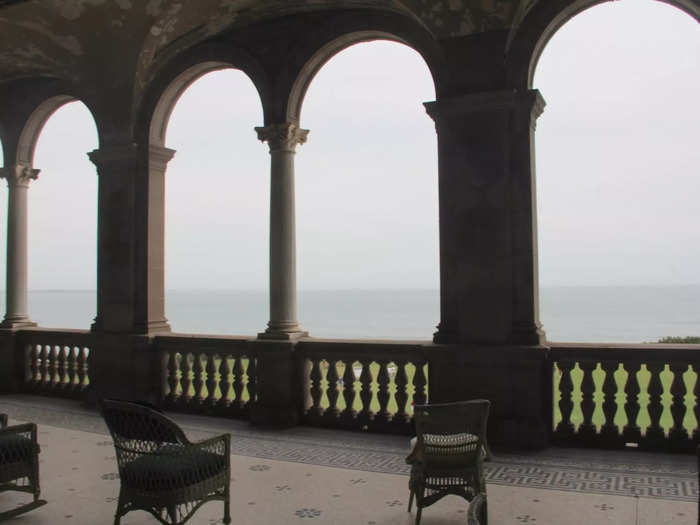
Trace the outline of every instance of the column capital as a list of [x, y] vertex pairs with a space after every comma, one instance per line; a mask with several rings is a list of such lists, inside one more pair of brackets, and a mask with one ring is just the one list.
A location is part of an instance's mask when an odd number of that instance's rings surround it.
[[130, 163], [138, 160], [138, 146], [134, 143], [123, 143], [125, 144], [104, 145], [99, 148], [87, 153], [90, 160], [100, 169], [116, 163], [120, 164], [125, 162]]
[[272, 124], [262, 127], [256, 127], [255, 130], [260, 141], [268, 143], [271, 152], [278, 151], [283, 151], [294, 152], [297, 145], [306, 143], [309, 132], [309, 130], [299, 128], [296, 124], [287, 122], [280, 124]]
[[31, 181], [37, 179], [40, 172], [40, 169], [35, 169], [28, 165], [23, 163], [19, 163], [1, 168], [0, 169], [0, 178], [6, 179], [9, 187], [21, 187], [28, 188]]
[[539, 90], [527, 90], [523, 91], [513, 90], [498, 91], [471, 93], [466, 95], [424, 103], [428, 115], [437, 123], [441, 118], [460, 117], [468, 114], [484, 112], [516, 110], [526, 108], [530, 110], [533, 123], [542, 113], [547, 105]]
[[149, 167], [153, 169], [157, 169], [164, 172], [168, 163], [175, 156], [176, 150], [156, 145], [149, 145]]

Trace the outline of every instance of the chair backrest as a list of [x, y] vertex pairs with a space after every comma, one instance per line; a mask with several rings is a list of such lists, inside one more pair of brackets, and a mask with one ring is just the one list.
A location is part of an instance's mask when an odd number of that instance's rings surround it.
[[422, 461], [427, 468], [447, 469], [468, 467], [480, 459], [485, 442], [486, 428], [490, 404], [489, 400], [471, 400], [467, 401], [442, 404], [418, 405], [414, 407], [414, 418], [417, 435], [417, 448], [422, 454]]
[[184, 444], [188, 442], [183, 432], [176, 423], [152, 407], [140, 403], [109, 399], [102, 399], [99, 403], [102, 414], [112, 436], [118, 457], [123, 453], [127, 453], [132, 456], [152, 452], [160, 448], [164, 444]]

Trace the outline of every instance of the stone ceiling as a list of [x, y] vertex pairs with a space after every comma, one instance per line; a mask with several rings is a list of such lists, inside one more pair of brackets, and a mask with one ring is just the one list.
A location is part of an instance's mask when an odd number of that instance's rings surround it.
[[217, 34], [236, 25], [289, 13], [346, 7], [369, 7], [402, 12], [418, 20], [438, 38], [472, 34], [510, 26], [534, 0], [11, 0], [0, 0], [0, 75], [4, 78], [37, 74], [57, 74], [71, 78], [91, 64], [103, 71], [106, 60], [115, 60], [124, 69], [132, 60], [134, 72], [146, 68], [160, 50], [179, 39], [192, 43]]

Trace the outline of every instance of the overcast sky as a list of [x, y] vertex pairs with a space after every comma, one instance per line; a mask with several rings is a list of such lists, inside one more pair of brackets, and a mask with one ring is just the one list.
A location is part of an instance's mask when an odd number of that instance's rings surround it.
[[[541, 58], [535, 82], [549, 104], [538, 125], [537, 140], [540, 276], [542, 285], [679, 284], [700, 282], [700, 172], [700, 103], [700, 27], [687, 15], [667, 5], [645, 0], [625, 0], [595, 7], [572, 20], [554, 36]], [[384, 41], [354, 46], [331, 60], [313, 81], [302, 111], [302, 126], [311, 130], [308, 144], [299, 147], [296, 162], [298, 271], [299, 288], [438, 288], [437, 160], [435, 130], [421, 103], [435, 99], [429, 71], [419, 55], [405, 46]], [[187, 91], [174, 110], [166, 144], [178, 151], [167, 172], [166, 286], [171, 289], [212, 288], [266, 289], [268, 268], [269, 162], [267, 146], [258, 142], [252, 127], [263, 124], [261, 106], [252, 83], [239, 71], [225, 71], [204, 76]], [[94, 123], [84, 105], [74, 103], [59, 110], [48, 122], [38, 146], [34, 165], [43, 171], [30, 190], [30, 289], [95, 289], [96, 174], [85, 153], [97, 146]], [[3, 214], [0, 243], [6, 245], [6, 219]], [[0, 205], [5, 210], [7, 188], [2, 189]], [[0, 257], [0, 272], [4, 275], [5, 259]]]

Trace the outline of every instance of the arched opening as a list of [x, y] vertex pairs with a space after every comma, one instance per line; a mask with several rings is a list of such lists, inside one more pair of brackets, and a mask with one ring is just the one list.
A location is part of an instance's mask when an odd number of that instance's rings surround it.
[[[7, 185], [6, 181], [0, 181], [0, 217], [5, 217], [0, 223], [0, 291], [0, 304], [2, 307], [2, 312], [6, 312], [6, 296], [5, 292], [6, 282], [6, 251], [7, 219], [6, 220], [8, 205], [7, 201], [8, 195]], [[4, 154], [4, 147], [0, 138], [0, 166], [5, 167]]]
[[333, 50], [337, 54], [323, 66], [308, 87], [301, 115], [302, 127], [310, 129], [309, 141], [297, 151], [297, 207], [300, 322], [313, 335], [319, 337], [356, 337], [410, 339], [429, 339], [439, 318], [437, 151], [434, 125], [421, 104], [435, 98], [434, 84], [429, 70], [421, 55], [408, 46], [391, 41], [373, 41]]
[[72, 328], [88, 329], [95, 316], [97, 192], [97, 178], [94, 167], [85, 153], [98, 148], [98, 134], [92, 114], [84, 104], [69, 97], [53, 97], [37, 108], [23, 131], [18, 152], [18, 160], [41, 170], [38, 179], [31, 183], [28, 194], [29, 206], [28, 229], [29, 253], [28, 271], [29, 283], [29, 312], [32, 319], [43, 327]]
[[604, 3], [580, 13], [554, 34], [539, 58], [534, 85], [549, 103], [538, 124], [537, 139], [541, 319], [550, 341], [573, 341], [654, 342], [665, 336], [690, 336], [700, 334], [700, 281], [696, 269], [700, 256], [700, 209], [696, 205], [700, 192], [697, 168], [700, 163], [697, 94], [700, 90], [700, 32], [693, 18], [668, 4], [649, 0]]
[[237, 69], [223, 69], [223, 64], [208, 63], [183, 73], [166, 92], [157, 109], [151, 131], [151, 143], [161, 141], [177, 151], [166, 173], [166, 216], [165, 241], [166, 314], [174, 331], [219, 334], [255, 334], [262, 329], [267, 321], [269, 182], [269, 159], [265, 147], [258, 142], [254, 127], [263, 123], [262, 108], [258, 92], [249, 77]]

